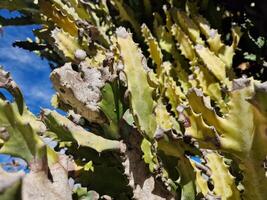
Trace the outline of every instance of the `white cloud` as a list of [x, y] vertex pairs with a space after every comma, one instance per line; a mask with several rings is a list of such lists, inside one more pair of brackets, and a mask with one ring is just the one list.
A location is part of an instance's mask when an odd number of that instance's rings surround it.
[[45, 102], [50, 102], [51, 97], [53, 94], [51, 88], [50, 90], [46, 89], [50, 87], [45, 86], [47, 87], [42, 87], [42, 88], [39, 86], [35, 86], [33, 87], [29, 86], [26, 88], [31, 90], [29, 91], [28, 91], [26, 95], [33, 99]]
[[41, 107], [50, 107], [50, 98], [54, 92], [49, 78], [50, 68], [47, 61], [42, 59], [34, 53], [17, 47], [17, 48], [12, 47], [12, 43], [17, 40], [24, 40], [28, 37], [33, 37], [31, 31], [33, 27], [23, 26], [25, 27], [12, 27], [4, 28], [4, 37], [0, 37], [0, 65], [3, 65], [5, 70], [11, 72], [12, 77], [17, 83], [20, 87], [24, 95], [25, 100], [30, 110], [35, 113], [39, 113]]
[[16, 48], [12, 48], [8, 47], [6, 48], [0, 48], [0, 56], [1, 54], [2, 58], [7, 59], [11, 59], [12, 61], [16, 61], [20, 63], [28, 63], [32, 60], [30, 55], [26, 52], [23, 50]]
[[45, 67], [48, 67], [47, 62], [42, 61], [42, 60], [39, 56], [34, 54], [33, 52], [29, 52], [23, 49], [18, 48], [6, 47], [0, 47], [0, 64], [7, 65], [11, 65], [8, 67], [16, 66], [14, 67], [20, 68], [24, 70], [44, 70]]

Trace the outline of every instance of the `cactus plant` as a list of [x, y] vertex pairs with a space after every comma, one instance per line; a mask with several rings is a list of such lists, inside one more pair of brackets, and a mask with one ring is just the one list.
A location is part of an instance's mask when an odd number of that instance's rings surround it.
[[[45, 108], [38, 119], [28, 111], [20, 91], [7, 72], [0, 70], [0, 86], [8, 90], [16, 100], [10, 104], [1, 94], [0, 105], [0, 125], [3, 129], [0, 133], [0, 152], [20, 157], [29, 164], [30, 174], [17, 173], [10, 175], [0, 169], [0, 179], [11, 179], [0, 184], [0, 195], [4, 199], [20, 198], [25, 199], [117, 199], [182, 199], [263, 200], [267, 197], [266, 160], [266, 144], [267, 116], [266, 106], [267, 84], [254, 77], [240, 77], [236, 72], [234, 59], [242, 33], [241, 28], [235, 24], [226, 32], [215, 29], [203, 15], [202, 9], [213, 3], [209, 1], [159, 1], [154, 5], [151, 1], [111, 0], [88, 1], [82, 0], [44, 0], [32, 1], [13, 0], [6, 2], [0, 2], [0, 8], [20, 11], [24, 15], [17, 19], [2, 19], [2, 26], [36, 23], [42, 26], [33, 32], [37, 38], [33, 41], [16, 41], [15, 45], [34, 52], [52, 61], [55, 66], [51, 73], [50, 77], [56, 92], [52, 100], [53, 106], [68, 113], [67, 117]], [[46, 145], [43, 138], [47, 138], [56, 142], [54, 150]], [[67, 156], [72, 157], [69, 167], [61, 164]], [[67, 184], [67, 177], [71, 177], [72, 187]], [[27, 187], [36, 187], [35, 191], [31, 193]], [[48, 172], [52, 174], [53, 183], [49, 179]], [[33, 186], [41, 182], [41, 186]], [[64, 150], [64, 155], [58, 155]]]

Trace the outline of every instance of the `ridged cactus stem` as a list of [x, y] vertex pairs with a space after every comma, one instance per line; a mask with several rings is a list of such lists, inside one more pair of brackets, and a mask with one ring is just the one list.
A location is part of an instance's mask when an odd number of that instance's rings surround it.
[[247, 158], [247, 159], [243, 161], [240, 165], [240, 167], [243, 172], [243, 177], [244, 177], [242, 182], [244, 186], [245, 190], [243, 195], [244, 199], [249, 200], [265, 200], [266, 198], [267, 193], [265, 189], [265, 187], [267, 183], [267, 179], [265, 175], [265, 170], [263, 167], [263, 161], [256, 160], [252, 158]]

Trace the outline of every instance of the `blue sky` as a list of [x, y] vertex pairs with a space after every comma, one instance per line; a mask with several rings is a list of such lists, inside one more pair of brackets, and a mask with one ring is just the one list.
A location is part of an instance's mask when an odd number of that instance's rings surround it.
[[[39, 27], [35, 25], [33, 26], [11, 26], [2, 28], [3, 32], [3, 36], [0, 36], [0, 65], [2, 65], [5, 70], [10, 72], [13, 78], [20, 87], [24, 95], [27, 104], [30, 110], [36, 114], [40, 113], [40, 108], [51, 108], [50, 103], [51, 97], [54, 93], [49, 77], [50, 72], [50, 68], [47, 60], [39, 58], [39, 56], [32, 52], [22, 49], [16, 47], [12, 47], [12, 43], [17, 40], [26, 40], [26, 38], [34, 39], [34, 36], [32, 32], [33, 29]], [[5, 10], [0, 10], [0, 15], [6, 17], [13, 17], [19, 14], [15, 12], [10, 13], [9, 11]]]

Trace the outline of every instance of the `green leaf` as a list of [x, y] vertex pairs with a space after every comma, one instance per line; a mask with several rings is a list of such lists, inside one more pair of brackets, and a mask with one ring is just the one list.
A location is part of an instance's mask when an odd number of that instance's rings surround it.
[[149, 169], [151, 173], [152, 172], [156, 169], [157, 165], [157, 159], [153, 153], [151, 149], [151, 144], [148, 140], [144, 139], [143, 138], [141, 145], [141, 149], [144, 154], [143, 156], [144, 162], [148, 164], [149, 165]]
[[240, 194], [235, 183], [234, 177], [230, 174], [229, 167], [225, 164], [222, 156], [215, 152], [211, 152], [209, 153], [208, 153], [204, 156], [207, 162], [207, 166], [211, 171], [211, 177], [210, 177], [213, 181], [214, 188], [213, 191], [215, 195], [220, 196], [222, 200], [240, 200]]
[[119, 28], [117, 31], [117, 38], [121, 54], [124, 64], [124, 71], [126, 75], [128, 88], [130, 95], [131, 110], [135, 119], [136, 119], [139, 130], [144, 134], [150, 138], [153, 138], [156, 128], [156, 124], [155, 117], [153, 113], [154, 108], [154, 104], [152, 94], [153, 89], [149, 86], [147, 78], [147, 74], [144, 68], [142, 59], [142, 55], [136, 45], [132, 39], [131, 35], [123, 28]]
[[59, 139], [63, 141], [68, 141], [77, 142], [78, 145], [89, 147], [96, 150], [97, 152], [101, 152], [107, 150], [117, 150], [122, 152], [126, 149], [125, 148], [123, 143], [115, 140], [109, 140], [102, 137], [94, 134], [73, 123], [73, 122], [61, 115], [55, 111], [51, 111], [47, 109], [43, 111], [43, 120], [47, 126], [52, 132], [56, 133]]
[[120, 138], [119, 129], [119, 122], [122, 116], [123, 112], [123, 107], [122, 103], [120, 99], [120, 87], [119, 89], [118, 84], [116, 81], [112, 83], [108, 83], [101, 89], [102, 98], [100, 102], [98, 104], [101, 110], [105, 115], [107, 117], [108, 121], [109, 124], [103, 123], [102, 126], [103, 126], [105, 131], [111, 138], [116, 139]]
[[84, 170], [86, 171], [90, 171], [94, 172], [94, 168], [93, 163], [94, 162], [91, 161], [87, 162], [84, 166]]
[[157, 65], [157, 72], [159, 75], [161, 65], [163, 61], [163, 56], [159, 47], [159, 45], [155, 38], [153, 36], [148, 27], [144, 24], [143, 24], [141, 28], [142, 30], [142, 34], [145, 39], [145, 41], [149, 48], [148, 49], [150, 56], [155, 64]]
[[37, 133], [43, 131], [44, 125], [35, 118], [32, 113], [29, 112], [24, 102], [23, 97], [18, 87], [15, 83], [11, 78], [8, 73], [0, 69], [0, 86], [9, 90], [15, 99], [16, 100], [12, 103], [0, 98], [0, 125], [4, 130], [6, 134], [5, 142], [4, 143], [0, 150], [1, 153], [9, 154], [11, 155], [20, 157], [24, 159], [29, 163], [34, 159], [42, 159], [45, 154], [44, 144], [40, 138]]

